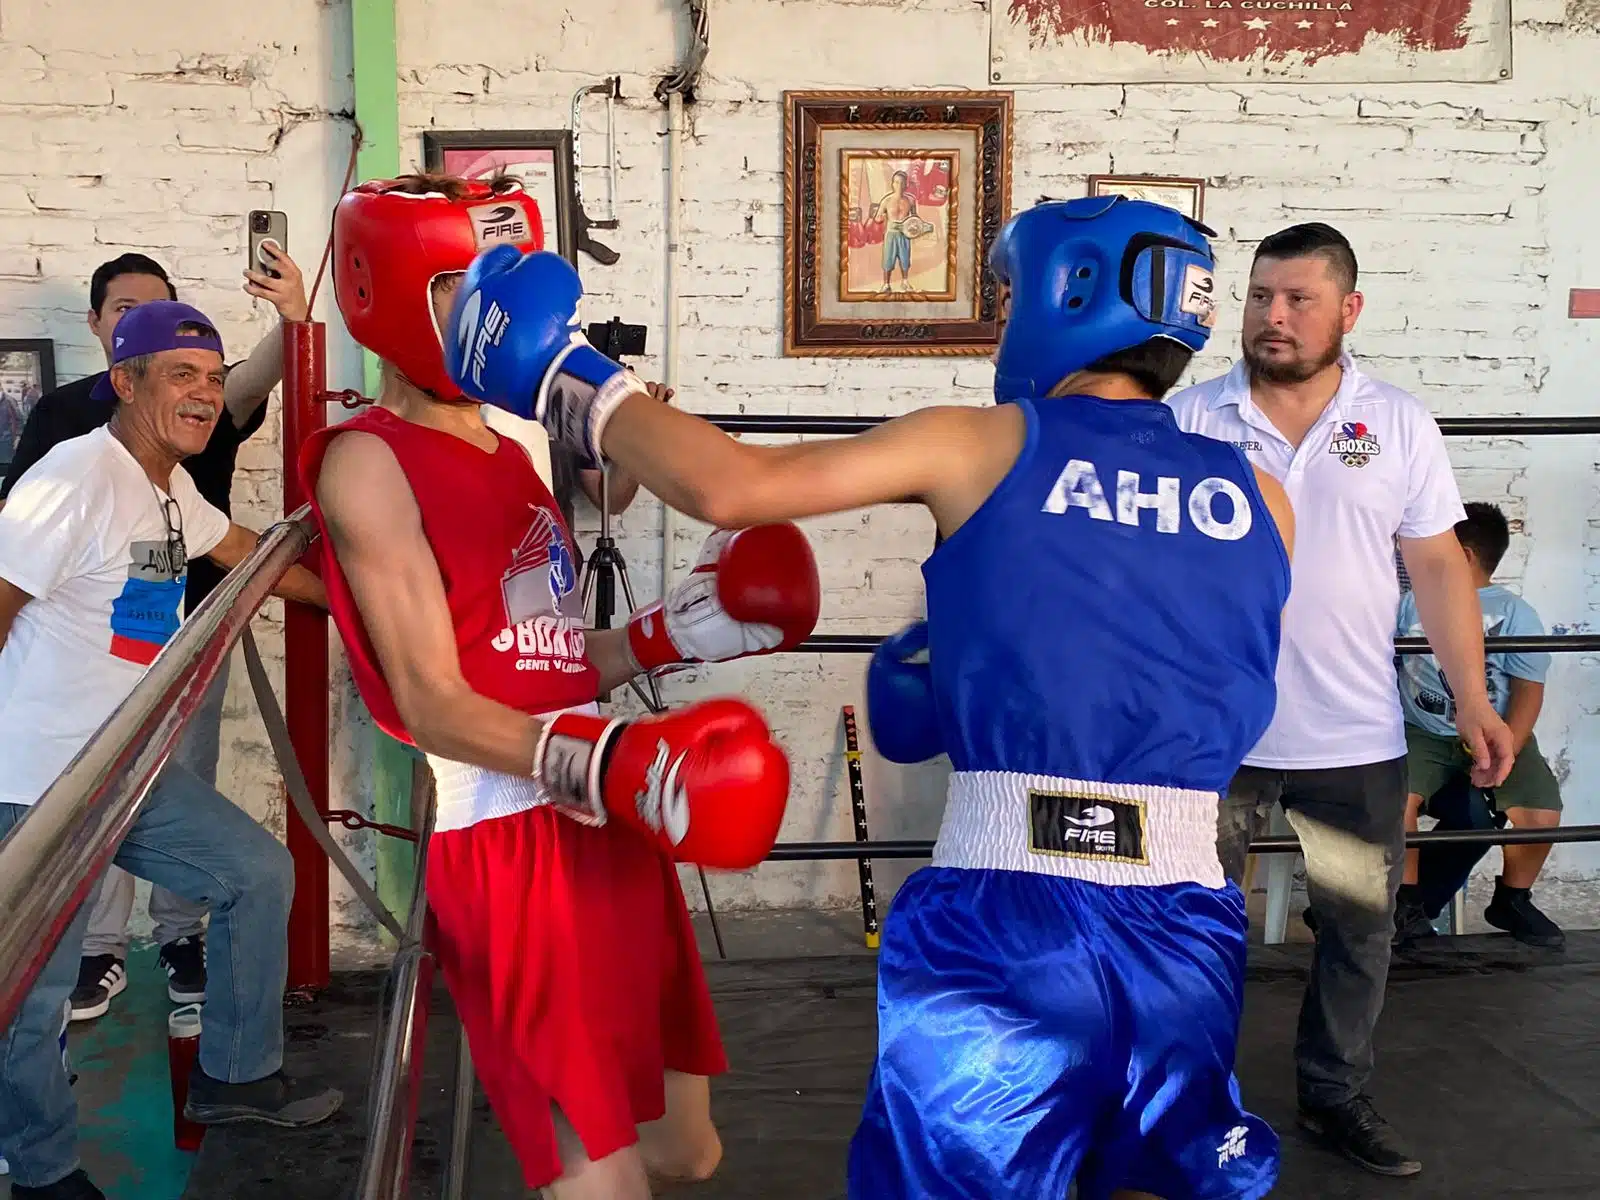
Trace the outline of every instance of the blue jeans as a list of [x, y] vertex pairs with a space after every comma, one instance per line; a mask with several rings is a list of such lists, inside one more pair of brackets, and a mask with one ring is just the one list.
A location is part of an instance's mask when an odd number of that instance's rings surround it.
[[[81, 953], [86, 957], [110, 953], [122, 961], [127, 959], [129, 946], [128, 926], [134, 906], [135, 892], [132, 876], [113, 866], [86, 900], [89, 915]], [[220, 748], [220, 734], [229, 669], [227, 660], [198, 708], [186, 725], [170, 760], [184, 766], [208, 786], [215, 787]], [[186, 936], [197, 936], [203, 932], [207, 904], [190, 901], [162, 887], [153, 888], [148, 901], [157, 945], [164, 945]]]
[[[286, 928], [293, 888], [293, 864], [285, 848], [256, 822], [181, 765], [169, 762], [151, 791], [141, 815], [114, 856], [117, 866], [210, 908], [207, 997], [198, 1064], [211, 1078], [249, 1083], [281, 1068], [283, 1043], [282, 1001], [287, 969]], [[45, 1187], [77, 1169], [76, 1104], [61, 1062], [58, 1041], [64, 1005], [75, 985], [89, 905], [80, 908], [0, 1043], [0, 1156], [7, 1158], [16, 1184]], [[27, 807], [0, 804], [0, 839], [27, 815]]]

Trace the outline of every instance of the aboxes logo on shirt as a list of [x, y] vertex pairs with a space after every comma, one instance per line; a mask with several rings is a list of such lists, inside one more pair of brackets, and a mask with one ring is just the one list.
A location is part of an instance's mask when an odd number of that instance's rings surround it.
[[1344, 466], [1355, 468], [1363, 467], [1382, 452], [1379, 442], [1367, 426], [1359, 422], [1342, 422], [1338, 428], [1330, 444], [1330, 452], [1338, 458]]
[[127, 579], [120, 594], [113, 601], [110, 622], [111, 640], [109, 650], [113, 657], [143, 665], [151, 663], [177, 630], [185, 590], [187, 559], [181, 539], [136, 542], [131, 543]]

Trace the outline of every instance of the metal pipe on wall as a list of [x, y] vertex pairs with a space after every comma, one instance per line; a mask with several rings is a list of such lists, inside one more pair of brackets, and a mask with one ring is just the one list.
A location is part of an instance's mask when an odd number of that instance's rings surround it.
[[[663, 384], [675, 390], [678, 383], [681, 333], [679, 307], [681, 236], [681, 156], [683, 132], [683, 95], [675, 89], [667, 95], [668, 118], [666, 246], [665, 280], [666, 300], [664, 321]], [[661, 595], [666, 596], [671, 589], [676, 522], [676, 512], [663, 503], [662, 535]]]

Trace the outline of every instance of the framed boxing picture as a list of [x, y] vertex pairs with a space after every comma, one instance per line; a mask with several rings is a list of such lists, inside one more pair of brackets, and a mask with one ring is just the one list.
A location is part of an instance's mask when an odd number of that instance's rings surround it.
[[56, 388], [53, 341], [49, 339], [0, 339], [0, 469], [9, 467], [25, 422], [39, 398]]
[[988, 268], [988, 254], [1010, 211], [1012, 96], [1009, 92], [969, 91], [786, 92], [785, 97], [784, 352], [796, 356], [872, 356], [989, 355], [998, 341], [1001, 320], [997, 284]]
[[576, 193], [571, 130], [482, 131], [428, 131], [423, 134], [425, 168], [431, 172], [443, 172], [471, 179], [488, 178], [500, 172], [520, 178], [525, 190], [536, 199], [544, 223], [546, 248], [555, 250], [577, 267]]
[[1088, 196], [1120, 195], [1130, 199], [1143, 200], [1164, 205], [1178, 211], [1196, 222], [1203, 222], [1205, 184], [1204, 179], [1192, 178], [1132, 175], [1090, 175]]

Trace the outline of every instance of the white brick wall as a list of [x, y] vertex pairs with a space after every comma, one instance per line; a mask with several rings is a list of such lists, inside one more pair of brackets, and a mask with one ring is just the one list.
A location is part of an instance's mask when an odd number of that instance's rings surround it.
[[[1226, 292], [1233, 300], [1197, 377], [1225, 369], [1238, 343], [1238, 301], [1254, 241], [1295, 220], [1328, 219], [1349, 234], [1362, 259], [1369, 309], [1351, 343], [1376, 373], [1419, 392], [1439, 414], [1594, 412], [1595, 326], [1565, 319], [1567, 288], [1600, 285], [1600, 248], [1591, 229], [1600, 88], [1594, 84], [1595, 22], [1550, 0], [1516, 0], [1516, 77], [1504, 84], [1299, 87], [1290, 85], [1034, 87], [1016, 91], [1014, 203], [1082, 194], [1087, 174], [1108, 171], [1204, 176]], [[80, 323], [85, 279], [95, 263], [129, 247], [155, 253], [241, 347], [267, 323], [236, 290], [246, 208], [288, 208], [295, 251], [311, 267], [348, 147], [349, 64], [347, 6], [295, 0], [271, 6], [222, 6], [204, 22], [135, 2], [110, 21], [69, 20], [43, 0], [9, 0], [0, 26], [0, 336], [55, 336], [64, 378], [98, 368], [98, 352]], [[985, 5], [967, 0], [720, 0], [713, 8], [712, 47], [684, 145], [681, 404], [700, 411], [896, 413], [933, 401], [983, 402], [991, 380], [986, 363], [781, 358], [782, 91], [802, 87], [985, 87]], [[623, 255], [612, 269], [584, 260], [590, 315], [649, 322], [652, 352], [663, 346], [665, 112], [650, 94], [685, 38], [677, 5], [621, 0], [554, 0], [530, 5], [398, 0], [403, 163], [419, 166], [424, 129], [562, 127], [575, 88], [620, 73], [624, 96], [617, 114], [620, 229], [601, 235]], [[1530, 438], [1454, 448], [1468, 497], [1501, 499], [1527, 526], [1506, 566], [1552, 626], [1586, 630], [1599, 592], [1593, 443]], [[770, 711], [796, 759], [796, 786], [785, 838], [850, 837], [836, 707], [860, 700], [861, 660], [799, 656], [713, 669], [670, 685], [672, 697], [746, 689]], [[828, 587], [824, 631], [889, 630], [922, 610], [918, 562], [932, 542], [923, 514], [887, 509], [811, 523]], [[1539, 733], [1568, 778], [1569, 820], [1599, 819], [1592, 663], [1558, 658]], [[902, 771], [868, 759], [867, 781], [875, 835], [931, 837], [937, 823], [938, 770]], [[853, 867], [819, 863], [715, 881], [722, 903], [849, 902], [855, 891]], [[228, 732], [237, 799], [267, 813], [277, 794], [241, 684]], [[247, 450], [236, 494], [242, 518], [262, 524], [278, 513], [276, 423]], [[661, 559], [659, 506], [643, 498], [619, 523], [640, 598], [656, 593]], [[337, 800], [360, 803], [365, 734], [348, 729], [336, 750]], [[590, 205], [606, 203], [601, 104], [585, 107]], [[1596, 851], [1559, 847], [1551, 870], [1577, 877], [1600, 867]], [[693, 558], [701, 531], [680, 521], [672, 557], [680, 568]], [[354, 383], [349, 349], [336, 339], [335, 379]]]

